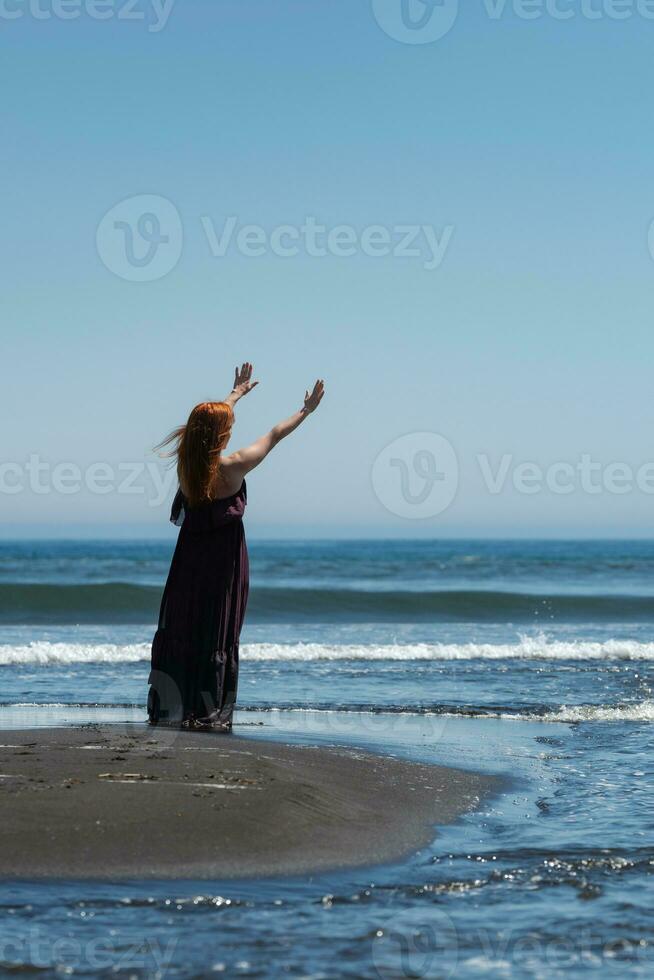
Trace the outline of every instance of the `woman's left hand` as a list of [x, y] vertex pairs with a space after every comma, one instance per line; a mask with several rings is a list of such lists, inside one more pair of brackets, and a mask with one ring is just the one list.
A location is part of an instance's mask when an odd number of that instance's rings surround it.
[[249, 362], [245, 362], [239, 369], [238, 365], [235, 370], [235, 376], [233, 389], [226, 401], [233, 406], [238, 400], [250, 392], [260, 382], [256, 381], [252, 381], [253, 365]]

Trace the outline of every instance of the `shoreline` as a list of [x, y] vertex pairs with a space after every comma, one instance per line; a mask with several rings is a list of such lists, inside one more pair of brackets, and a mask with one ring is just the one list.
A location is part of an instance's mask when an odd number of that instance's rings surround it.
[[404, 858], [434, 841], [437, 826], [452, 823], [502, 786], [499, 778], [478, 773], [407, 761], [355, 749], [292, 745], [260, 738], [148, 728], [127, 734], [121, 726], [89, 725], [64, 728], [7, 730], [0, 732], [0, 796], [3, 813], [3, 833], [0, 837], [0, 878], [93, 879], [103, 880], [249, 878], [302, 874], [383, 864]]

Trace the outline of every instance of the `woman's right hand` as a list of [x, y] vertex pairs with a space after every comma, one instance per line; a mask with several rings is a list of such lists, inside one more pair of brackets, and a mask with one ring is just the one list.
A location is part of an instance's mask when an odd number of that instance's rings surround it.
[[320, 379], [317, 380], [311, 393], [307, 390], [305, 393], [304, 404], [303, 409], [305, 413], [310, 414], [317, 408], [324, 394], [324, 381]]

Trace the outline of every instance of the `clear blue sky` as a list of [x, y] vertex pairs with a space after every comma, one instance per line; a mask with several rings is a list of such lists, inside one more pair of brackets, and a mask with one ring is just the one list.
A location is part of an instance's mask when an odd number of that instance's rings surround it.
[[[650, 535], [654, 496], [636, 488], [628, 492], [518, 492], [510, 480], [494, 495], [483, 482], [478, 455], [499, 462], [576, 465], [585, 454], [602, 465], [623, 462], [635, 469], [654, 458], [654, 399], [652, 395], [654, 264], [647, 247], [654, 206], [652, 111], [654, 24], [634, 10], [627, 20], [584, 17], [581, 0], [565, 0], [574, 17], [523, 20], [508, 3], [502, 17], [490, 17], [482, 0], [464, 3], [450, 32], [432, 43], [402, 44], [381, 29], [369, 0], [177, 0], [162, 31], [136, 20], [94, 20], [83, 7], [76, 20], [36, 19], [25, 0], [22, 18], [0, 22], [3, 109], [1, 266], [3, 271], [2, 460], [22, 467], [32, 454], [48, 464], [145, 463], [154, 444], [200, 400], [226, 394], [237, 360], [252, 359], [262, 384], [239, 408], [235, 442], [246, 442], [298, 407], [306, 385], [321, 375], [328, 389], [321, 410], [249, 480], [251, 533], [609, 535]], [[298, 229], [309, 215], [329, 228], [418, 225], [454, 229], [440, 267], [426, 270], [423, 258], [362, 255], [247, 256], [232, 247], [223, 258], [212, 255], [201, 218], [219, 232], [228, 216], [270, 232], [282, 224]], [[0, 493], [1, 533], [96, 530], [166, 534], [167, 502], [152, 508], [144, 494], [35, 492], [27, 484], [19, 494]], [[440, 433], [451, 443], [460, 466], [458, 493], [446, 511], [417, 521], [386, 510], [370, 479], [375, 458], [393, 439], [420, 431]], [[96, 245], [97, 227], [112, 206], [139, 195], [158, 195], [173, 203], [183, 225], [181, 256], [171, 272], [153, 281], [129, 281], [106, 268]], [[380, 495], [392, 501], [401, 467], [389, 466]], [[152, 17], [148, 0], [134, 8]]]

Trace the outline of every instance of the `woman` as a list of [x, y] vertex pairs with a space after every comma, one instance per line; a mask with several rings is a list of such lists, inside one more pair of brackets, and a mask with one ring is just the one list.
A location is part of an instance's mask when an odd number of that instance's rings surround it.
[[232, 433], [234, 404], [256, 387], [250, 362], [235, 371], [234, 389], [223, 402], [203, 402], [193, 409], [186, 425], [173, 432], [161, 446], [174, 443], [180, 487], [173, 504], [171, 520], [181, 528], [162, 599], [157, 630], [153, 639], [148, 707], [149, 723], [231, 732], [237, 690], [239, 637], [246, 608], [249, 580], [248, 557], [242, 521], [246, 503], [245, 476], [258, 465], [278, 443], [296, 429], [319, 405], [324, 393], [323, 381], [318, 379], [310, 395], [307, 390], [302, 408], [245, 449], [223, 456]]

